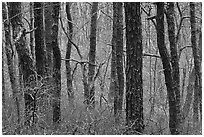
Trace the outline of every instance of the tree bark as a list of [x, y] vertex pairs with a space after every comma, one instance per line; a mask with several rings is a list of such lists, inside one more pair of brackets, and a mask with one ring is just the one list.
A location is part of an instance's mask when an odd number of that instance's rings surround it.
[[61, 94], [61, 56], [60, 49], [58, 43], [58, 27], [60, 4], [59, 2], [53, 2], [53, 10], [52, 14], [53, 22], [51, 30], [52, 39], [52, 43], [51, 43], [53, 51], [53, 71], [54, 85], [53, 98], [54, 96], [53, 103], [53, 121], [55, 124], [60, 122], [61, 112], [60, 108]]
[[90, 105], [91, 108], [95, 108], [95, 92], [94, 83], [95, 65], [92, 65], [95, 64], [96, 48], [96, 36], [97, 20], [97, 14], [98, 4], [97, 2], [93, 2], [92, 5], [91, 15], [91, 19], [90, 36], [90, 42], [89, 57], [89, 61], [91, 64], [89, 64], [88, 73], [88, 83], [89, 87], [88, 89], [88, 93], [89, 94], [85, 93], [85, 99], [87, 100], [87, 104]]
[[165, 82], [167, 89], [167, 94], [169, 102], [169, 126], [171, 134], [179, 134], [178, 127], [177, 122], [178, 124], [178, 115], [179, 111], [177, 105], [177, 100], [175, 91], [173, 87], [175, 86], [173, 82], [173, 78], [172, 73], [170, 59], [168, 51], [165, 45], [164, 28], [164, 3], [162, 2], [158, 2], [157, 4], [156, 2], [157, 8], [157, 14], [156, 18], [157, 26], [156, 28], [157, 32], [157, 43], [159, 51], [162, 61], [164, 72], [165, 78]]
[[72, 19], [70, 11], [70, 4], [68, 1], [66, 4], [66, 12], [68, 21], [69, 35], [70, 40], [68, 40], [67, 45], [66, 53], [66, 57], [64, 57], [68, 60], [65, 61], [66, 68], [67, 80], [67, 91], [70, 105], [73, 106], [74, 100], [74, 94], [72, 86], [72, 81], [71, 72], [70, 61], [69, 61], [71, 53], [71, 45], [72, 47], [71, 39], [72, 41], [73, 28]]
[[177, 121], [177, 125], [178, 127], [181, 126], [180, 123], [181, 114], [180, 96], [180, 79], [179, 64], [179, 60], [177, 47], [175, 33], [175, 24], [174, 17], [175, 13], [174, 8], [174, 3], [172, 2], [168, 2], [167, 5], [167, 12], [166, 16], [168, 27], [168, 32], [170, 45], [171, 57], [172, 75], [173, 83], [173, 89], [175, 93], [176, 97], [176, 104], [177, 116], [178, 120]]
[[[18, 88], [19, 85], [18, 84], [17, 74], [14, 63], [14, 52], [13, 48], [14, 48], [11, 42], [12, 38], [10, 22], [9, 15], [8, 7], [7, 3], [2, 3], [2, 5], [3, 11], [2, 9], [3, 20], [7, 20], [8, 21], [4, 22], [5, 44], [5, 48], [7, 60], [9, 74], [11, 85], [13, 95], [14, 103], [14, 111], [16, 111], [17, 121], [17, 122], [20, 127], [20, 120], [21, 122], [20, 113], [20, 101], [19, 103], [20, 98]], [[2, 105], [4, 108], [5, 104], [5, 98], [4, 94], [5, 90], [4, 75], [4, 69], [3, 71], [4, 66], [3, 65], [2, 68], [2, 79], [3, 83], [2, 88]], [[17, 133], [19, 134], [20, 132], [17, 126]], [[4, 65], [4, 59], [2, 59], [2, 64]], [[4, 51], [4, 49], [1, 50]], [[3, 52], [2, 55], [3, 57]]]
[[143, 114], [143, 90], [142, 69], [142, 31], [140, 3], [136, 2], [137, 3], [125, 3], [125, 12], [126, 32], [126, 47], [127, 55], [126, 76], [126, 117], [127, 125], [129, 126], [133, 125], [132, 128], [134, 131], [142, 133], [144, 129]]
[[20, 2], [17, 2], [13, 3], [9, 3], [9, 18], [13, 18], [11, 19], [11, 23], [13, 30], [13, 37], [14, 45], [16, 48], [18, 54], [20, 69], [22, 70], [24, 87], [25, 87], [26, 91], [24, 91], [25, 107], [25, 125], [29, 126], [33, 121], [34, 123], [34, 116], [35, 112], [34, 107], [34, 95], [32, 90], [29, 89], [32, 89], [31, 77], [35, 74], [35, 69], [33, 65], [33, 62], [32, 57], [30, 53], [28, 45], [26, 43], [26, 36], [25, 38], [26, 32], [25, 34], [26, 31], [23, 25], [22, 20], [21, 8], [21, 4]]
[[38, 29], [35, 30], [35, 48], [36, 62], [36, 66], [37, 74], [43, 78], [45, 76], [46, 72], [45, 66], [46, 60], [46, 51], [44, 43], [44, 27], [43, 23], [44, 25], [43, 16], [43, 3], [41, 2], [34, 2], [34, 27]]
[[122, 3], [118, 2], [114, 2], [113, 5], [113, 18], [117, 18], [113, 21], [116, 21], [112, 24], [114, 24], [113, 31], [113, 45], [115, 48], [115, 57], [116, 73], [117, 73], [114, 81], [115, 83], [115, 88], [114, 105], [114, 112], [116, 119], [115, 119], [117, 124], [119, 121], [120, 116], [122, 112], [123, 97], [124, 87], [124, 81], [123, 64], [123, 20], [122, 7]]
[[201, 74], [201, 58], [199, 57], [198, 44], [196, 34], [196, 28], [195, 11], [195, 3], [191, 2], [190, 3], [190, 15], [191, 31], [191, 41], [193, 52], [194, 61], [195, 71], [195, 77], [196, 75], [195, 79], [194, 96], [194, 101], [193, 106], [194, 114], [193, 116], [195, 121], [194, 121], [195, 123], [198, 122], [199, 118], [198, 113], [199, 103], [200, 103], [199, 99], [199, 95], [202, 91]]

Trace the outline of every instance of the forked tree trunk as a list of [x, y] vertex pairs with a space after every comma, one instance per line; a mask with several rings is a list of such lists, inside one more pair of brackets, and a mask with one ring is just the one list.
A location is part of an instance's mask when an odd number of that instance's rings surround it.
[[164, 28], [164, 3], [162, 2], [158, 2], [157, 4], [156, 2], [157, 8], [157, 14], [156, 18], [157, 26], [156, 31], [157, 29], [157, 43], [159, 51], [162, 61], [164, 72], [165, 78], [165, 82], [167, 89], [167, 94], [169, 102], [169, 126], [171, 134], [179, 134], [178, 125], [177, 124], [179, 119], [178, 118], [178, 114], [177, 99], [174, 87], [177, 86], [173, 84], [173, 79], [171, 67], [168, 50], [167, 49], [165, 45]]
[[174, 7], [174, 3], [172, 2], [168, 2], [167, 5], [167, 12], [166, 16], [168, 27], [168, 33], [170, 45], [171, 57], [172, 75], [172, 79], [173, 89], [176, 96], [176, 110], [177, 118], [178, 118], [176, 122], [179, 129], [180, 127], [181, 118], [180, 101], [180, 79], [179, 64], [179, 60], [177, 47], [175, 33], [175, 28], [174, 13], [175, 15]]
[[134, 3], [125, 3], [125, 12], [126, 32], [126, 49], [127, 53], [126, 78], [126, 118], [128, 126], [134, 125], [132, 127], [133, 133], [131, 134], [136, 134], [136, 132], [138, 132], [142, 133], [144, 129], [143, 114], [143, 89], [142, 70], [142, 66], [143, 68], [142, 61], [142, 32], [141, 15], [140, 4], [141, 3], [138, 2]]

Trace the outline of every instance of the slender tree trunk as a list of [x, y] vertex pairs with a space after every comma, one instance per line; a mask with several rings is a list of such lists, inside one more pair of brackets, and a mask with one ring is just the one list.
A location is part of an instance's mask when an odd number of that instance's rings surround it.
[[195, 3], [191, 2], [190, 3], [190, 14], [191, 30], [191, 41], [193, 52], [194, 61], [195, 71], [195, 80], [194, 97], [194, 101], [193, 105], [194, 113], [193, 118], [194, 116], [195, 123], [198, 122], [199, 118], [198, 114], [199, 98], [199, 94], [200, 94], [202, 90], [201, 75], [201, 58], [199, 56], [198, 48], [199, 48], [198, 46], [196, 34], [196, 28], [195, 11]]
[[177, 100], [175, 91], [173, 87], [175, 86], [173, 82], [173, 79], [171, 67], [168, 50], [167, 49], [165, 45], [164, 28], [164, 3], [162, 2], [158, 2], [157, 5], [157, 14], [156, 18], [157, 26], [156, 31], [157, 29], [157, 43], [159, 51], [162, 61], [164, 71], [166, 87], [167, 87], [167, 94], [169, 102], [169, 126], [171, 134], [179, 134], [178, 127], [177, 122], [178, 124], [178, 113], [179, 111], [177, 109]]
[[[31, 32], [30, 35], [30, 46], [32, 57], [35, 64], [35, 53], [34, 38], [34, 32]], [[34, 3], [32, 2], [30, 2], [30, 29], [31, 31], [34, 27]]]
[[116, 74], [117, 76], [116, 69], [117, 69], [116, 66], [116, 47], [117, 31], [116, 27], [117, 23], [117, 14], [116, 3], [112, 3], [116, 6], [113, 6], [113, 26], [112, 41], [112, 51], [111, 66], [111, 77], [109, 91], [108, 98], [110, 103], [114, 102], [114, 98], [116, 94], [116, 90], [118, 90], [117, 87], [117, 78]]
[[143, 117], [143, 90], [142, 69], [142, 30], [141, 17], [140, 4], [141, 3], [138, 2], [134, 3], [125, 3], [125, 12], [126, 32], [126, 47], [127, 55], [126, 76], [126, 117], [127, 123], [129, 126], [133, 125], [132, 128], [135, 131], [142, 133], [144, 128]]
[[122, 7], [122, 3], [118, 2], [114, 2], [113, 5], [113, 17], [117, 19], [114, 19], [115, 22], [112, 24], [114, 24], [113, 31], [113, 47], [115, 47], [115, 57], [116, 73], [117, 73], [114, 81], [115, 83], [115, 88], [114, 105], [114, 112], [116, 119], [115, 119], [118, 124], [119, 120], [119, 119], [122, 112], [123, 97], [124, 87], [124, 81], [123, 64], [123, 20]]
[[61, 117], [60, 103], [61, 99], [61, 56], [60, 49], [58, 43], [58, 27], [60, 4], [59, 2], [53, 2], [53, 9], [52, 16], [53, 20], [52, 29], [51, 35], [52, 33], [52, 39], [53, 57], [53, 71], [54, 85], [53, 98], [54, 96], [53, 103], [53, 122], [55, 123], [59, 123], [61, 119], [60, 117]]
[[72, 86], [72, 81], [71, 72], [70, 61], [67, 61], [70, 59], [71, 51], [71, 47], [72, 45], [70, 39], [71, 41], [72, 39], [73, 27], [71, 15], [70, 10], [70, 4], [68, 1], [66, 4], [66, 11], [67, 15], [69, 32], [69, 36], [70, 40], [69, 39], [67, 43], [66, 55], [66, 59], [67, 59], [65, 63], [66, 67], [67, 81], [67, 91], [70, 105], [73, 106], [74, 100], [74, 94]]
[[176, 107], [177, 118], [178, 118], [176, 122], [177, 122], [177, 127], [180, 128], [181, 117], [180, 108], [180, 79], [179, 64], [179, 60], [177, 47], [175, 33], [175, 26], [174, 15], [175, 13], [174, 8], [174, 4], [173, 2], [169, 2], [168, 4], [167, 2], [167, 15], [166, 13], [168, 28], [168, 32], [170, 45], [171, 57], [172, 74], [173, 82], [173, 89], [175, 93], [176, 97]]
[[88, 73], [88, 83], [89, 87], [88, 89], [88, 93], [87, 95], [89, 96], [85, 96], [86, 101], [87, 99], [87, 104], [90, 105], [91, 108], [95, 108], [95, 92], [94, 83], [95, 65], [92, 65], [95, 64], [96, 48], [96, 36], [97, 20], [97, 14], [98, 4], [97, 2], [93, 2], [92, 5], [91, 15], [91, 19], [90, 36], [90, 42], [89, 57], [89, 61], [91, 64], [89, 64]]

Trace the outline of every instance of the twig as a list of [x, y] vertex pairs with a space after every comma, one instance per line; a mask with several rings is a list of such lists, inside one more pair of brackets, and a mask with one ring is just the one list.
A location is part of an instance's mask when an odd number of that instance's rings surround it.
[[193, 46], [184, 46], [186, 47], [182, 47], [179, 51], [179, 58], [180, 58], [182, 51], [186, 48], [191, 48]]
[[70, 61], [76, 62], [80, 64], [89, 64], [95, 66], [99, 66], [88, 61], [79, 61], [75, 59], [67, 59], [61, 58], [61, 60]]
[[37, 27], [30, 30], [25, 32], [25, 34], [31, 33], [32, 32], [36, 30], [37, 28]]
[[[141, 9], [145, 12], [147, 16], [150, 16], [150, 14], [144, 9], [145, 8], [141, 6]], [[156, 29], [156, 24], [154, 20], [153, 19], [155, 18], [148, 18], [151, 20], [155, 27]]]
[[149, 56], [151, 57], [162, 58], [158, 55], [157, 55], [149, 53], [143, 53], [143, 56]]

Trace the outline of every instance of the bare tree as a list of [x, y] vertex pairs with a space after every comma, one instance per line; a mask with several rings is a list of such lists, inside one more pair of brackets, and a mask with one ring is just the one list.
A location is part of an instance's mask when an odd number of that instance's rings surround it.
[[178, 130], [179, 125], [177, 125], [179, 119], [178, 118], [178, 114], [179, 112], [177, 104], [177, 98], [175, 90], [175, 86], [173, 82], [172, 70], [171, 69], [170, 56], [167, 49], [165, 45], [164, 28], [164, 3], [162, 2], [158, 2], [157, 4], [156, 2], [157, 8], [157, 13], [156, 17], [157, 27], [156, 26], [157, 34], [157, 44], [162, 61], [164, 72], [165, 78], [165, 82], [167, 89], [167, 94], [169, 102], [169, 126], [171, 134], [179, 134], [179, 128]]
[[126, 76], [126, 117], [127, 123], [130, 127], [132, 124], [132, 128], [134, 131], [142, 133], [144, 128], [143, 117], [143, 90], [142, 69], [142, 39], [142, 30], [140, 5], [139, 1], [135, 3], [125, 3], [125, 12], [126, 32], [126, 49], [127, 55]]
[[58, 2], [53, 2], [53, 10], [51, 16], [52, 14], [53, 21], [51, 31], [52, 29], [51, 33], [52, 43], [51, 43], [53, 51], [53, 75], [54, 81], [53, 100], [53, 122], [55, 123], [59, 123], [61, 119], [61, 111], [60, 107], [61, 95], [61, 56], [60, 49], [58, 43], [58, 25], [59, 17], [60, 3]]
[[170, 61], [172, 68], [171, 72], [172, 74], [172, 79], [173, 89], [175, 93], [176, 101], [176, 112], [173, 112], [177, 114], [177, 118], [178, 118], [176, 122], [177, 122], [177, 127], [181, 126], [180, 125], [181, 120], [180, 106], [180, 80], [179, 63], [178, 50], [177, 48], [175, 32], [175, 24], [174, 17], [175, 13], [174, 8], [174, 4], [173, 2], [169, 2], [168, 4], [167, 2], [167, 11], [166, 16], [168, 27], [168, 33], [170, 45], [171, 57], [171, 63]]

